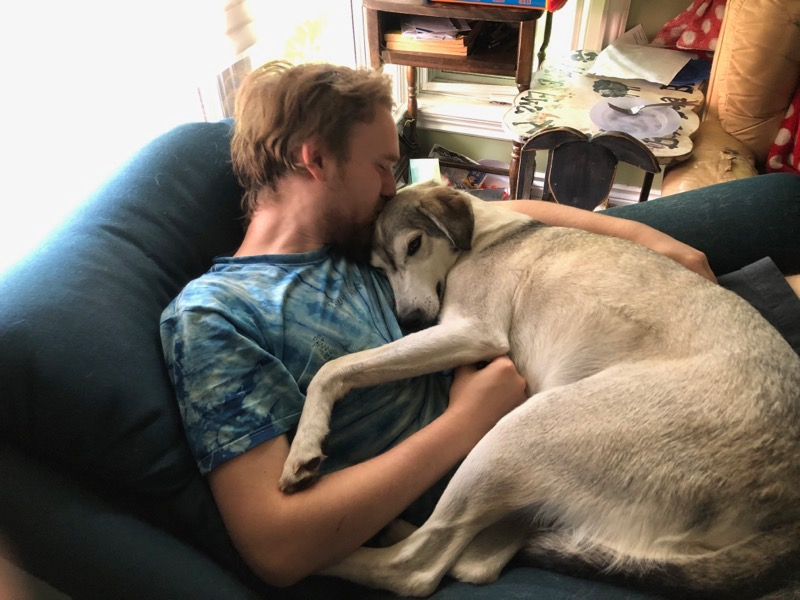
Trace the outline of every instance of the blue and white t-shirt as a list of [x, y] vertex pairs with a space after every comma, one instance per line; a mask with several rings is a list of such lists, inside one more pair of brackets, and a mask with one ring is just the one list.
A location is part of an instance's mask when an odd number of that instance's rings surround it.
[[[220, 464], [280, 434], [291, 433], [298, 423], [308, 384], [321, 365], [334, 358], [396, 340], [403, 335], [392, 310], [393, 302], [390, 284], [371, 267], [355, 265], [326, 247], [303, 254], [218, 258], [208, 272], [190, 283], [161, 314], [161, 337], [168, 370], [176, 392], [187, 437], [198, 466], [204, 474]], [[439, 416], [447, 405], [449, 380], [436, 374], [349, 392], [334, 408], [328, 445], [328, 457], [321, 469], [326, 474], [372, 457], [392, 447]]]

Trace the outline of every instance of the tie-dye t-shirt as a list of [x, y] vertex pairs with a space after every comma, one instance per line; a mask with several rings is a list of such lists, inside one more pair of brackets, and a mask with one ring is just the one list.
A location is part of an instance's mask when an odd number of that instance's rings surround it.
[[[384, 344], [403, 336], [393, 311], [392, 291], [386, 280], [370, 267], [356, 265], [325, 247], [305, 254], [218, 258], [209, 271], [189, 284], [162, 313], [161, 334], [166, 363], [175, 389], [187, 437], [198, 465], [203, 473], [261, 443], [287, 432], [291, 435], [298, 422], [308, 384], [322, 364], [338, 356]], [[325, 473], [366, 460], [392, 447], [439, 416], [447, 405], [449, 381], [444, 375], [436, 374], [349, 392], [334, 408], [328, 445], [328, 459], [322, 464]]]

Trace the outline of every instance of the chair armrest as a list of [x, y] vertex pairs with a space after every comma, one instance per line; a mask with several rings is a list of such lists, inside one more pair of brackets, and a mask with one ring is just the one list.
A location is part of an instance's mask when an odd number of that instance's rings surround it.
[[698, 129], [692, 137], [694, 145], [693, 152], [688, 159], [667, 168], [663, 180], [661, 195], [665, 196], [727, 181], [757, 175], [754, 155], [746, 146], [724, 130], [718, 119], [708, 118], [701, 123]]

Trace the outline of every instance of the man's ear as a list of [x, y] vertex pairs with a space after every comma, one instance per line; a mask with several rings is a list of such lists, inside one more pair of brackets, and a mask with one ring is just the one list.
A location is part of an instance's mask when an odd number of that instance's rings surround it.
[[326, 171], [330, 166], [330, 158], [319, 138], [314, 137], [307, 140], [301, 145], [299, 153], [300, 162], [302, 163], [309, 175], [315, 179], [322, 181], [326, 178]]

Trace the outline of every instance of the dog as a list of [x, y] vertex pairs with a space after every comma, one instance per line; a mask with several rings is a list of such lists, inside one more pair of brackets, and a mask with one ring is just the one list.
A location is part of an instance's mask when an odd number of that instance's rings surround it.
[[612, 574], [672, 590], [674, 595], [741, 597], [764, 590], [764, 578], [798, 555], [800, 533], [800, 358], [773, 327], [745, 301], [664, 256], [627, 240], [543, 224], [525, 216], [441, 185], [419, 184], [403, 189], [388, 203], [376, 223], [371, 260], [391, 281], [399, 321], [421, 329], [385, 346], [348, 355], [326, 363], [309, 385], [306, 403], [279, 484], [288, 493], [310, 484], [317, 476], [333, 404], [350, 389], [433, 372], [508, 354], [528, 384], [529, 399], [498, 422], [462, 462], [427, 522], [400, 542], [384, 548], [361, 548], [325, 573], [408, 596], [428, 596], [447, 574], [472, 583], [491, 583], [518, 553], [537, 565], [583, 573]]

